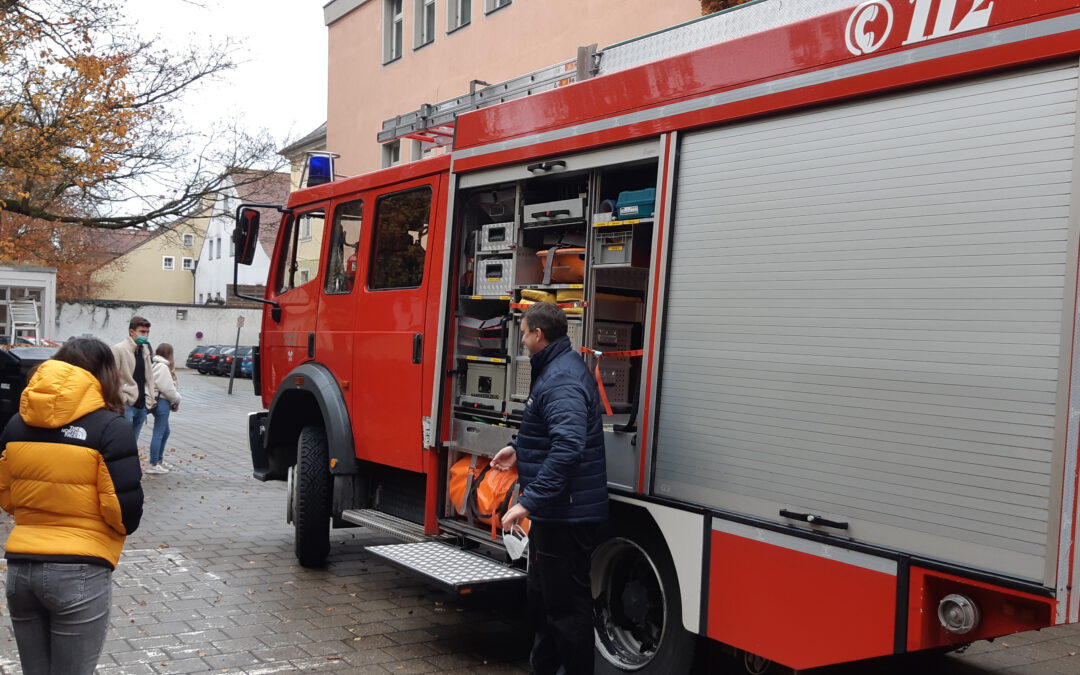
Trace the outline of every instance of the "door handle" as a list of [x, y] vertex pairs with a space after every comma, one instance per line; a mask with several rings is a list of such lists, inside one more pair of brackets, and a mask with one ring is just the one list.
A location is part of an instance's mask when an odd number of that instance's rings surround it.
[[423, 336], [419, 333], [415, 333], [413, 337], [412, 356], [412, 360], [413, 364], [419, 364], [422, 362], [423, 344]]
[[308, 335], [307, 347], [308, 357], [313, 359], [315, 356], [315, 333], [311, 331]]

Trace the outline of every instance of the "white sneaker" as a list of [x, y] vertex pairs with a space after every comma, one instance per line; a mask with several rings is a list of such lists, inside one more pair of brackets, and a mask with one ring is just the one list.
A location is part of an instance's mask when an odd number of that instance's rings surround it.
[[149, 474], [164, 474], [170, 471], [159, 463], [157, 464], [150, 464], [144, 471], [144, 473]]
[[176, 467], [170, 463], [166, 462], [163, 459], [161, 463], [159, 464], [167, 470], [174, 470]]

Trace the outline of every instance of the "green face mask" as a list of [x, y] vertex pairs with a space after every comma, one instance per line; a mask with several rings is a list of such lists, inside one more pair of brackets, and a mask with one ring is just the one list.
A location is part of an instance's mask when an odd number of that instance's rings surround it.
[[149, 341], [148, 337], [142, 336], [135, 337], [135, 341], [137, 345], [148, 345]]

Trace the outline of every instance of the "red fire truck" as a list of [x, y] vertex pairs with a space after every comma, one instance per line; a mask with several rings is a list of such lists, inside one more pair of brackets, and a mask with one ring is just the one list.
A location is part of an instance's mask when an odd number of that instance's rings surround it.
[[[529, 363], [516, 338], [521, 311], [530, 301], [553, 300], [568, 309], [571, 337], [604, 386], [612, 533], [593, 559], [598, 663], [612, 672], [683, 673], [698, 635], [797, 669], [910, 651], [955, 647], [972, 641], [1079, 620], [1080, 553], [1077, 544], [1078, 440], [1077, 282], [1080, 241], [1077, 128], [1080, 2], [1075, 0], [808, 0], [798, 3], [761, 2], [603, 50], [552, 70], [549, 85], [515, 97], [507, 84], [389, 121], [380, 137], [451, 141], [440, 156], [338, 181], [323, 162], [284, 207], [264, 308], [256, 378], [266, 411], [251, 414], [249, 429], [256, 478], [287, 481], [298, 559], [311, 567], [325, 562], [331, 525], [375, 527], [403, 541], [367, 550], [454, 592], [522, 579], [491, 531], [451, 493], [453, 468], [478, 465], [513, 438], [529, 387]], [[238, 261], [250, 260], [258, 229], [258, 211], [238, 209]]]

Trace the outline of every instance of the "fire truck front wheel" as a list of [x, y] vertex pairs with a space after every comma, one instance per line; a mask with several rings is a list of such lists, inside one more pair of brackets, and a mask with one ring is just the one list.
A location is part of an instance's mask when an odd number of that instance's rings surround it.
[[679, 590], [673, 563], [661, 538], [648, 532], [648, 528], [625, 528], [599, 546], [593, 556], [592, 575], [596, 645], [596, 673], [635, 673], [640, 675], [688, 673], [693, 663], [695, 648], [695, 637], [683, 628]]
[[329, 550], [332, 481], [329, 469], [328, 446], [326, 434], [323, 428], [315, 426], [304, 426], [299, 435], [297, 449], [297, 462], [293, 472], [291, 501], [295, 538], [295, 554], [300, 564], [305, 567], [323, 567]]

